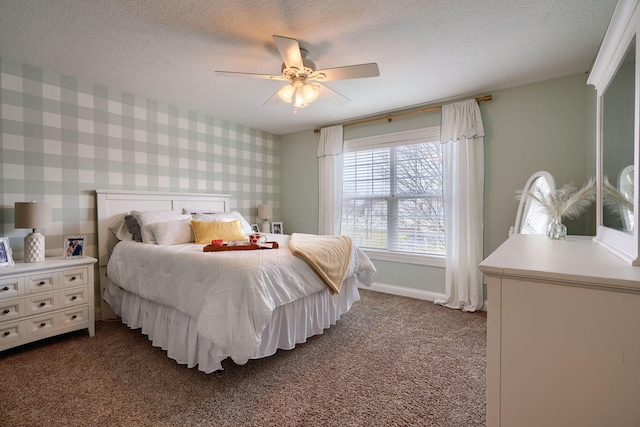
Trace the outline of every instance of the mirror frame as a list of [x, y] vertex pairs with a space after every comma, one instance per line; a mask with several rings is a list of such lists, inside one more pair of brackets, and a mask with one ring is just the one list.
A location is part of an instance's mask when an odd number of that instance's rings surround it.
[[[636, 37], [635, 49], [636, 57], [635, 65], [634, 124], [634, 169], [639, 172], [639, 151], [640, 73], [638, 55], [640, 42], [636, 36], [640, 27], [640, 10], [638, 6], [640, 0], [619, 0], [597, 56], [587, 81], [588, 84], [595, 86], [597, 97], [596, 143], [597, 149], [596, 156], [597, 210], [596, 208], [597, 230], [595, 240], [601, 245], [633, 265], [640, 266], [640, 243], [638, 229], [638, 211], [639, 203], [638, 190], [634, 194], [634, 220], [635, 226], [632, 234], [603, 226], [602, 179], [603, 181], [602, 158], [603, 149], [602, 114], [603, 96], [615, 75], [626, 54], [632, 40]], [[640, 173], [635, 173], [634, 180], [634, 187], [638, 188]]]
[[528, 214], [531, 203], [531, 198], [527, 195], [529, 191], [531, 191], [537, 179], [542, 178], [546, 180], [551, 192], [555, 192], [555, 182], [553, 177], [548, 171], [537, 171], [528, 178], [523, 190], [518, 207], [515, 224], [510, 230], [510, 234], [520, 234]]

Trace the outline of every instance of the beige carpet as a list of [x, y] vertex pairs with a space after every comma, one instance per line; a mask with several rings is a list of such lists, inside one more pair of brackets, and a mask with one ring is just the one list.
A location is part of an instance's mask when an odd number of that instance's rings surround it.
[[225, 360], [223, 372], [208, 374], [176, 364], [160, 349], [153, 347], [144, 335], [117, 322], [97, 322], [95, 338], [89, 338], [86, 331], [76, 332], [0, 353], [0, 425], [5, 426], [466, 426], [485, 426], [486, 313], [466, 313], [441, 307], [429, 302], [361, 290], [362, 299], [334, 326], [291, 351], [280, 351], [272, 357], [251, 361], [242, 367]]

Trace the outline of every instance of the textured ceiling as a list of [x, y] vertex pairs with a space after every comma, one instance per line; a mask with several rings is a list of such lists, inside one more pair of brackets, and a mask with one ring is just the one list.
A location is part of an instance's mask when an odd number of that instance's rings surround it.
[[[284, 134], [453, 98], [482, 95], [491, 91], [589, 71], [615, 6], [616, 0], [291, 0], [0, 0], [0, 56], [148, 97], [277, 134]], [[352, 100], [345, 106], [336, 106], [321, 98], [295, 115], [290, 104], [262, 105], [281, 86], [281, 82], [215, 76], [215, 70], [278, 74], [282, 63], [272, 38], [274, 34], [294, 38], [309, 51], [309, 56], [321, 69], [377, 61], [381, 77], [333, 82], [325, 84]]]

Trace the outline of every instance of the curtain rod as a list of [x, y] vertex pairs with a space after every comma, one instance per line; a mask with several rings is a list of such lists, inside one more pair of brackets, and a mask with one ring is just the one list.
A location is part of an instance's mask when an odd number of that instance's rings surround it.
[[[374, 118], [351, 122], [344, 124], [343, 123], [343, 127], [351, 126], [385, 119], [389, 122], [391, 122], [393, 118], [425, 112], [438, 110], [442, 108], [442, 105], [436, 106], [415, 110], [399, 113], [391, 114], [384, 116]], [[483, 97], [475, 98], [476, 102], [488, 101], [492, 100], [492, 95], [488, 95]], [[321, 129], [314, 129], [314, 133], [319, 133]]]

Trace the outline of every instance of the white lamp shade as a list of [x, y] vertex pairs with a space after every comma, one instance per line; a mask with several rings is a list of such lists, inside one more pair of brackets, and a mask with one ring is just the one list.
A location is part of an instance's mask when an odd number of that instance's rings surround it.
[[35, 231], [37, 228], [45, 228], [51, 224], [51, 204], [44, 202], [34, 202], [16, 202], [15, 207], [14, 222], [15, 228], [27, 228], [35, 230], [24, 238], [24, 260], [26, 263], [44, 261], [45, 257], [45, 236]]
[[315, 101], [318, 97], [319, 93], [317, 89], [317, 88], [310, 84], [306, 84], [303, 88], [303, 92], [305, 100], [307, 103], [311, 103]]
[[258, 208], [258, 217], [260, 218], [267, 219], [271, 219], [272, 217], [272, 209], [270, 205], [263, 204], [265, 205], [259, 205]]
[[291, 103], [293, 97], [294, 89], [293, 85], [289, 84], [288, 84], [284, 86], [278, 91], [278, 96], [282, 101], [287, 103]]
[[295, 91], [294, 100], [295, 98], [294, 105], [295, 107], [302, 108], [307, 105], [304, 98], [303, 89], [301, 86], [298, 86]]
[[27, 228], [31, 229], [44, 228], [48, 227], [51, 223], [51, 204], [46, 202], [37, 202], [16, 202], [15, 207], [14, 222], [15, 228]]

